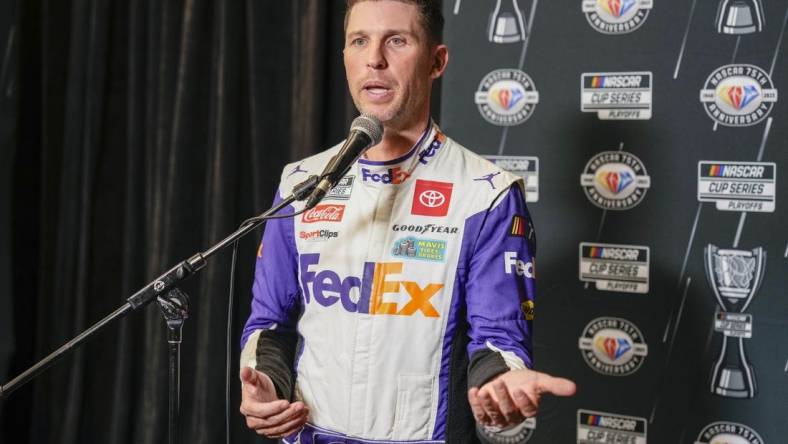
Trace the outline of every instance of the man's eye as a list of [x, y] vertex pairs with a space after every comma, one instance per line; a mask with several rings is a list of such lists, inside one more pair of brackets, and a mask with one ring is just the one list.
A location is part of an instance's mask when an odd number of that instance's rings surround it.
[[365, 44], [365, 40], [362, 38], [356, 38], [351, 41], [351, 45], [354, 46], [362, 46]]
[[403, 38], [399, 37], [394, 37], [389, 40], [389, 41], [392, 45], [396, 46], [400, 46], [405, 44], [405, 40]]

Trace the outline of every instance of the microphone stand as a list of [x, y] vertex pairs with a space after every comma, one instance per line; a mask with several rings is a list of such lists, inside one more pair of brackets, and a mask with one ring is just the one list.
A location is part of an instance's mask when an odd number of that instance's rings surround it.
[[204, 252], [199, 252], [178, 264], [146, 285], [128, 298], [125, 304], [81, 333], [4, 385], [0, 386], [0, 400], [4, 399], [11, 393], [40, 374], [54, 363], [108, 325], [157, 299], [168, 327], [169, 363], [169, 408], [168, 435], [170, 444], [176, 444], [179, 438], [178, 427], [180, 396], [180, 351], [182, 326], [188, 315], [188, 296], [179, 289], [178, 285], [204, 267], [208, 259], [224, 248], [234, 243], [269, 219], [277, 217], [276, 213], [295, 201], [305, 200], [311, 195], [321, 178], [315, 175], [294, 187], [293, 193], [278, 204], [260, 215], [246, 221], [234, 232]]

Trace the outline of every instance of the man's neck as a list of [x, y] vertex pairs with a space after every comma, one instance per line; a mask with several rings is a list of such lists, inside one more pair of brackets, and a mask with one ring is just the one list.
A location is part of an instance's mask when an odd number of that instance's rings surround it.
[[407, 129], [397, 129], [384, 127], [384, 135], [382, 141], [377, 145], [369, 149], [365, 154], [365, 158], [372, 161], [387, 161], [399, 158], [408, 152], [415, 145], [422, 135], [429, 124], [429, 120], [416, 125], [414, 125]]

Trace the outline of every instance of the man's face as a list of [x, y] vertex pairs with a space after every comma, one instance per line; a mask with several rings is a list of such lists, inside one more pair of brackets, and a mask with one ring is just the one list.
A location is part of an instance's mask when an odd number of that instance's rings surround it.
[[444, 64], [434, 54], [446, 53], [443, 45], [436, 47], [430, 44], [427, 33], [421, 23], [418, 9], [415, 5], [394, 1], [362, 1], [353, 7], [349, 15], [345, 37], [344, 61], [349, 88], [356, 107], [363, 113], [373, 115], [389, 127], [404, 128], [423, 123], [429, 112], [429, 101], [432, 80], [442, 75]]

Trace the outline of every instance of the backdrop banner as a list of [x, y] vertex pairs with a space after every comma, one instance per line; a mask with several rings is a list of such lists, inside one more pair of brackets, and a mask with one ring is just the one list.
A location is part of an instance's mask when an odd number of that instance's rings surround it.
[[506, 169], [526, 178], [528, 203], [538, 237], [538, 296], [535, 312], [536, 368], [577, 380], [579, 393], [572, 399], [547, 399], [531, 433], [529, 443], [708, 443], [712, 442], [779, 443], [788, 435], [788, 297], [788, 231], [785, 227], [788, 193], [781, 169], [788, 165], [786, 106], [788, 67], [785, 37], [788, 3], [776, 0], [716, 1], [623, 0], [619, 1], [448, 0], [443, 3], [447, 23], [445, 39], [451, 50], [451, 65], [442, 84], [441, 124], [447, 134]]

